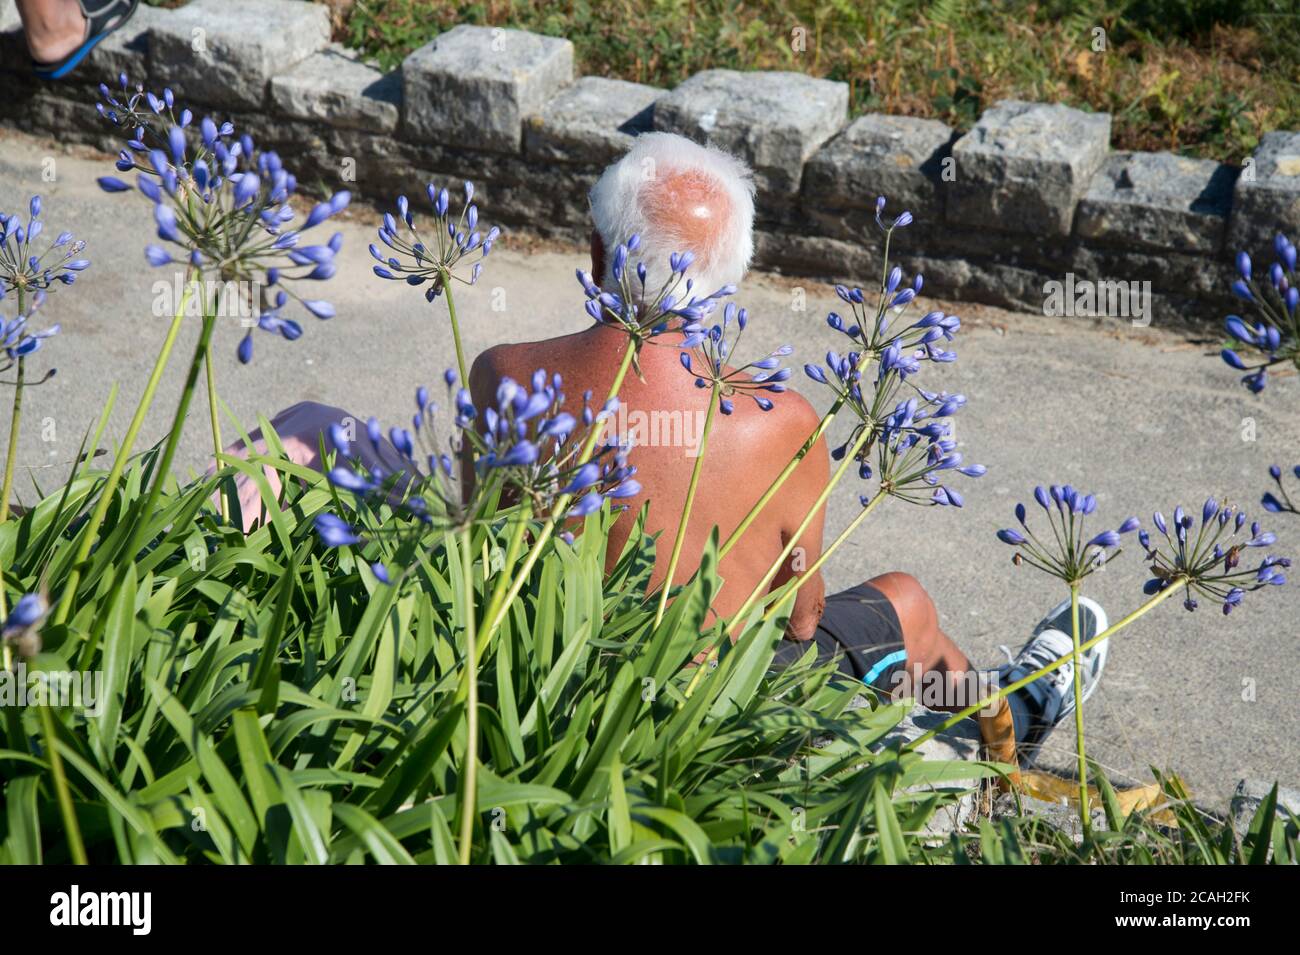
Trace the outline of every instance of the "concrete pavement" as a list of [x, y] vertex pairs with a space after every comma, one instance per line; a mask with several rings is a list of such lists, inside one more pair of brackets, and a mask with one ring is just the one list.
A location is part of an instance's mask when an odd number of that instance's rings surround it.
[[[966, 459], [989, 466], [984, 480], [964, 482], [965, 509], [911, 507], [890, 501], [829, 563], [827, 584], [838, 589], [890, 569], [912, 572], [934, 593], [944, 627], [981, 667], [999, 663], [999, 643], [1017, 650], [1042, 614], [1066, 595], [1060, 584], [1009, 563], [1010, 551], [992, 536], [1036, 483], [1071, 483], [1097, 494], [1106, 525], [1180, 503], [1197, 510], [1207, 494], [1225, 495], [1257, 512], [1270, 463], [1300, 464], [1300, 386], [1293, 377], [1251, 397], [1207, 346], [1160, 326], [1140, 330], [1122, 322], [1051, 318], [948, 303], [966, 322], [955, 346], [962, 359], [929, 381], [970, 398], [956, 425]], [[1086, 708], [1091, 753], [1121, 782], [1148, 781], [1150, 765], [1179, 771], [1199, 799], [1221, 809], [1241, 776], [1300, 780], [1300, 585], [1300, 581], [1253, 595], [1227, 620], [1211, 605], [1189, 615], [1173, 599], [1116, 638], [1102, 685]], [[140, 250], [154, 235], [148, 205], [137, 195], [105, 196], [93, 180], [111, 172], [111, 159], [0, 131], [0, 209], [22, 211], [33, 191], [44, 195], [47, 230], [69, 229], [85, 240], [92, 265], [74, 286], [51, 295], [43, 316], [64, 329], [32, 362], [35, 373], [57, 365], [58, 378], [29, 393], [19, 460], [47, 490], [56, 486], [87, 425], [98, 415], [113, 380], [122, 383], [109, 434], [122, 435], [169, 318], [152, 307], [165, 271], [149, 269]], [[339, 311], [328, 323], [300, 314], [306, 334], [293, 344], [259, 333], [255, 361], [243, 367], [234, 358], [239, 329], [217, 329], [218, 387], [235, 414], [248, 423], [299, 399], [323, 400], [392, 423], [409, 418], [415, 385], [434, 382], [455, 357], [444, 310], [403, 285], [374, 279], [366, 253], [378, 214], [360, 206], [339, 227], [346, 237], [338, 276], [319, 290]], [[543, 247], [507, 235], [488, 261], [481, 285], [457, 298], [470, 355], [495, 342], [538, 338], [580, 329], [589, 321], [572, 270], [586, 261], [580, 251]], [[843, 342], [823, 321], [838, 300], [822, 283], [754, 275], [739, 298], [751, 311], [751, 346], [796, 345], [796, 368]], [[1136, 553], [1092, 578], [1087, 591], [1117, 620], [1140, 604], [1144, 576]], [[197, 328], [186, 327], [140, 444], [157, 441], [169, 423]], [[206, 410], [200, 397], [191, 416], [181, 464], [198, 469], [206, 463]], [[1281, 553], [1300, 554], [1300, 519], [1268, 517]], [[854, 515], [857, 492], [847, 487], [833, 497], [827, 527], [831, 535]], [[1064, 730], [1048, 743], [1051, 762], [1069, 767], [1073, 735]], [[827, 400], [806, 381], [798, 387], [821, 407]], [[17, 485], [25, 498], [32, 490], [25, 470]], [[7, 393], [0, 426], [8, 429]]]

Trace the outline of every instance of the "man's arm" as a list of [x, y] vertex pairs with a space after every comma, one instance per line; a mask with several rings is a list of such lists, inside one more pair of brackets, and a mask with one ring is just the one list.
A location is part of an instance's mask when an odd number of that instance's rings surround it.
[[[824, 437], [810, 449], [772, 503], [782, 502], [781, 521], [783, 545], [788, 543], [829, 481], [829, 454]], [[802, 641], [810, 639], [814, 634], [825, 604], [825, 585], [819, 569], [800, 583], [786, 631], [787, 638]], [[824, 506], [818, 509], [797, 541], [788, 559], [773, 581], [773, 590], [793, 578], [803, 576], [807, 568], [817, 561], [822, 552], [825, 512]], [[798, 414], [793, 416], [799, 448], [821, 420], [811, 406], [801, 399]]]

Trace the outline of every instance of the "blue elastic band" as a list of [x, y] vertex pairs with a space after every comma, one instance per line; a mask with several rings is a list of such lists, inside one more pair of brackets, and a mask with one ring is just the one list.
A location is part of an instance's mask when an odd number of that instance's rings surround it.
[[862, 679], [863, 684], [871, 685], [889, 666], [906, 660], [906, 650], [899, 650], [887, 655], [879, 660]]

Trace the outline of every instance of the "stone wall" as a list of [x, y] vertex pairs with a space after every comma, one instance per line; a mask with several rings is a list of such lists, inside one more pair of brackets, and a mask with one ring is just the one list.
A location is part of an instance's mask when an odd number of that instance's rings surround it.
[[472, 178], [489, 221], [583, 241], [588, 233], [587, 191], [601, 170], [645, 130], [667, 130], [724, 147], [751, 163], [758, 186], [757, 264], [766, 269], [869, 284], [878, 273], [880, 245], [873, 221], [876, 196], [889, 196], [888, 215], [911, 209], [917, 223], [897, 234], [893, 253], [906, 270], [925, 272], [928, 293], [1041, 311], [1047, 282], [1149, 282], [1157, 320], [1215, 320], [1224, 312], [1230, 255], [1242, 246], [1267, 262], [1274, 231], [1300, 232], [1300, 132], [1269, 132], [1242, 168], [1165, 153], [1109, 152], [1110, 117], [1052, 104], [997, 102], [965, 136], [934, 120], [871, 114], [848, 122], [848, 86], [795, 73], [705, 70], [670, 91], [602, 77], [575, 77], [571, 42], [508, 29], [459, 26], [435, 38], [386, 76], [331, 41], [326, 8], [299, 0], [194, 0], [176, 11], [141, 7], [133, 21], [101, 44], [68, 80], [45, 85], [32, 78], [12, 5], [0, 6], [0, 122], [36, 133], [117, 151], [121, 144], [95, 110], [96, 87], [123, 72], [153, 91], [168, 85], [195, 113], [227, 118], [282, 154], [306, 185], [344, 186], [385, 207], [398, 192], [418, 195], [424, 182]]

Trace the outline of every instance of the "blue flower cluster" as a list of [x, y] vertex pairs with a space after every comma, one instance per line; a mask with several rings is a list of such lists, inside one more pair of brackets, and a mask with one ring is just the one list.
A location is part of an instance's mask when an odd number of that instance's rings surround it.
[[17, 602], [9, 614], [0, 625], [0, 645], [4, 646], [4, 660], [9, 661], [9, 647], [15, 648], [21, 657], [28, 658], [34, 657], [41, 649], [40, 628], [49, 611], [49, 603], [46, 595], [43, 591], [26, 593]]
[[[1276, 495], [1271, 492], [1266, 492], [1263, 496], [1261, 503], [1265, 510], [1274, 513], [1288, 512], [1300, 514], [1300, 510], [1291, 499], [1282, 481], [1282, 469], [1277, 465], [1272, 465], [1269, 469], [1270, 475], [1276, 484], [1278, 491]], [[1300, 480], [1300, 466], [1293, 467], [1293, 475]]]
[[748, 322], [746, 310], [729, 301], [724, 307], [722, 321], [707, 327], [698, 320], [684, 322], [681, 329], [683, 333], [681, 362], [686, 371], [695, 377], [696, 387], [703, 388], [718, 387], [719, 409], [725, 416], [734, 412], [733, 398], [738, 395], [749, 395], [763, 412], [771, 410], [774, 402], [759, 392], [783, 393], [791, 374], [789, 369], [780, 367], [780, 360], [793, 352], [791, 345], [785, 345], [759, 358], [734, 367], [728, 364], [740, 343]]
[[1008, 528], [999, 530], [996, 536], [1003, 542], [1018, 549], [1012, 560], [1018, 565], [1026, 563], [1071, 584], [1081, 581], [1118, 554], [1122, 535], [1141, 529], [1137, 517], [1129, 517], [1114, 530], [1106, 530], [1089, 537], [1085, 531], [1086, 519], [1096, 511], [1097, 503], [1095, 495], [1084, 493], [1067, 484], [1035, 487], [1033, 497], [1045, 512], [1052, 532], [1052, 539], [1046, 542], [1035, 535], [1029, 526], [1027, 509], [1023, 503], [1017, 503], [1014, 512], [1021, 529]]
[[1244, 251], [1238, 253], [1236, 261], [1237, 278], [1231, 284], [1233, 294], [1254, 307], [1258, 319], [1252, 323], [1236, 315], [1229, 315], [1225, 321], [1226, 330], [1235, 343], [1221, 351], [1222, 359], [1232, 368], [1247, 372], [1242, 381], [1253, 392], [1258, 393], [1265, 387], [1268, 370], [1286, 363], [1300, 369], [1300, 295], [1296, 274], [1297, 248], [1280, 232], [1274, 239], [1275, 260], [1268, 269], [1266, 282], [1256, 276], [1250, 256]]
[[71, 232], [62, 231], [39, 253], [32, 245], [43, 232], [43, 223], [40, 219], [42, 199], [37, 195], [30, 198], [26, 223], [16, 214], [0, 212], [0, 300], [17, 291], [33, 296], [41, 295], [59, 283], [65, 285], [73, 284], [78, 274], [90, 265], [89, 261], [80, 257], [85, 247], [84, 241], [75, 239]]
[[1266, 555], [1256, 567], [1241, 566], [1241, 555], [1246, 549], [1270, 547], [1277, 542], [1274, 533], [1263, 531], [1258, 522], [1249, 523], [1244, 512], [1210, 497], [1202, 506], [1200, 526], [1194, 535], [1195, 518], [1180, 506], [1175, 508], [1171, 524], [1159, 511], [1153, 515], [1153, 522], [1164, 543], [1153, 540], [1144, 529], [1139, 535], [1153, 576], [1144, 586], [1144, 592], [1152, 596], [1172, 586], [1184, 586], [1185, 592], [1184, 607], [1191, 612], [1199, 606], [1193, 594], [1208, 595], [1221, 602], [1223, 613], [1228, 614], [1241, 603], [1245, 593], [1265, 587], [1283, 585], [1286, 580], [1283, 570], [1292, 566], [1289, 558]]
[[[330, 443], [350, 465], [336, 465], [327, 475], [334, 486], [357, 495], [358, 500], [390, 504], [422, 524], [458, 530], [477, 517], [484, 501], [498, 494], [529, 503], [532, 516], [548, 517], [561, 497], [576, 498], [561, 517], [572, 520], [595, 512], [606, 502], [634, 497], [641, 489], [627, 460], [628, 448], [613, 438], [598, 442], [590, 455], [583, 455], [585, 440], [593, 428], [604, 430], [609, 417], [617, 410], [617, 398], [597, 412], [590, 407], [590, 392], [584, 394], [580, 416], [566, 412], [562, 378], [539, 369], [526, 386], [506, 377], [499, 384], [493, 405], [479, 411], [466, 388], [457, 388], [456, 372], [449, 370], [443, 375], [455, 417], [455, 431], [442, 448], [432, 425], [436, 408], [426, 388], [417, 389], [412, 428], [393, 427], [385, 435], [376, 419], [369, 420], [366, 436], [375, 462], [396, 451], [402, 466], [391, 470], [377, 464], [366, 466], [353, 456], [351, 441], [340, 426], [331, 427]], [[358, 543], [366, 531], [330, 514], [317, 519], [317, 531], [329, 546]], [[465, 494], [457, 479], [458, 460], [470, 461], [475, 478], [472, 494]]]
[[[943, 345], [953, 340], [961, 325], [960, 318], [935, 310], [910, 323], [903, 317], [923, 287], [922, 275], [905, 284], [901, 268], [886, 268], [872, 308], [863, 289], [836, 285], [836, 295], [850, 308], [850, 319], [832, 311], [826, 318], [829, 326], [850, 340], [847, 354], [828, 350], [824, 365], [805, 364], [805, 375], [835, 392], [837, 404], [850, 408], [859, 420], [846, 441], [831, 453], [839, 461], [855, 446], [860, 478], [878, 480], [880, 491], [914, 503], [963, 506], [962, 493], [940, 481], [945, 470], [978, 479], [987, 471], [982, 465], [964, 464], [947, 420], [967, 403], [964, 395], [920, 389], [911, 379], [921, 371], [923, 363], [951, 364], [958, 356]], [[887, 223], [881, 216], [885, 203], [883, 197], [877, 201], [877, 222], [886, 234], [886, 250], [891, 232], [913, 221], [906, 211]], [[864, 506], [871, 498], [861, 496]]]
[[[321, 244], [303, 244], [303, 235], [345, 209], [351, 194], [343, 190], [313, 207], [299, 226], [291, 203], [299, 185], [274, 151], [259, 151], [249, 135], [236, 136], [233, 125], [204, 117], [196, 126], [190, 109], [177, 110], [171, 89], [159, 97], [138, 87], [131, 91], [125, 74], [121, 75], [122, 99], [101, 84], [100, 113], [130, 136], [115, 165], [120, 172], [137, 171], [136, 188], [152, 202], [157, 235], [167, 245], [149, 244], [145, 250], [147, 260], [156, 267], [182, 261], [200, 275], [210, 276], [248, 298], [241, 304], [257, 315], [257, 327], [291, 341], [302, 336], [300, 324], [280, 314], [292, 298], [318, 319], [329, 319], [336, 313], [329, 301], [301, 297], [291, 285], [298, 281], [324, 281], [336, 274], [335, 256], [342, 245], [340, 232]], [[99, 186], [109, 193], [128, 191], [132, 187], [118, 177], [100, 177]], [[253, 346], [251, 328], [238, 345], [237, 355], [243, 363], [251, 361]], [[179, 260], [167, 246], [179, 248]]]
[[640, 237], [634, 233], [627, 241], [614, 247], [610, 270], [618, 290], [602, 289], [588, 271], [578, 269], [576, 276], [587, 298], [585, 310], [595, 322], [619, 327], [636, 342], [637, 354], [645, 342], [674, 328], [684, 331], [688, 326], [694, 327], [715, 310], [720, 301], [736, 292], [735, 285], [726, 285], [706, 295], [695, 295], [694, 280], [685, 276], [695, 259], [691, 252], [674, 253], [669, 256], [669, 275], [657, 290], [647, 287], [648, 271], [644, 262], [638, 262], [634, 268], [628, 268], [629, 257], [640, 248]]
[[[8, 371], [19, 360], [37, 351], [46, 340], [59, 332], [60, 326], [56, 324], [38, 331], [31, 331], [28, 324], [32, 313], [42, 304], [43, 298], [39, 292], [36, 298], [24, 313], [8, 321], [0, 314], [0, 372]], [[52, 377], [55, 373], [52, 368], [42, 380]], [[28, 382], [25, 384], [34, 384], [39, 382]]]
[[[459, 216], [454, 220], [450, 214], [450, 197], [447, 189], [428, 184], [426, 190], [435, 215], [434, 241], [430, 242], [420, 235], [407, 196], [398, 196], [397, 203], [398, 218], [386, 212], [377, 236], [389, 251], [385, 252], [372, 243], [369, 247], [370, 254], [379, 264], [372, 269], [379, 278], [404, 281], [413, 286], [430, 285], [424, 294], [430, 303], [440, 294], [446, 282], [454, 279], [470, 285], [475, 284], [481, 273], [483, 259], [488, 256], [501, 231], [495, 225], [485, 232], [480, 229], [477, 206], [473, 203], [474, 185], [466, 180], [463, 185], [465, 200]], [[398, 217], [411, 235], [409, 241], [399, 233]], [[471, 267], [468, 279], [457, 274], [457, 268], [463, 270], [467, 265]]]

